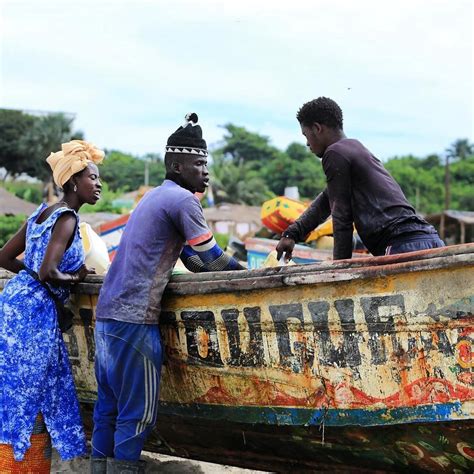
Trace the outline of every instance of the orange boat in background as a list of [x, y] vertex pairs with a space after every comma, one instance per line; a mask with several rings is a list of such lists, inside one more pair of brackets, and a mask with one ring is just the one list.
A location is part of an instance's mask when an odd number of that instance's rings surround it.
[[[263, 225], [273, 232], [280, 234], [302, 214], [308, 207], [310, 203], [306, 203], [283, 196], [280, 196], [267, 201], [262, 204], [261, 217]], [[329, 218], [308, 235], [306, 242], [311, 242], [319, 239], [322, 237], [332, 235], [333, 233], [332, 219]]]

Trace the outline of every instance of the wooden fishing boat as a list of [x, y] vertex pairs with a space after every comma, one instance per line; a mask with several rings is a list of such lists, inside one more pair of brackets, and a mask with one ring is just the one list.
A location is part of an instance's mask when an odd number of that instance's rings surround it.
[[[226, 272], [175, 276], [167, 287], [160, 322], [167, 355], [163, 369], [158, 422], [147, 446], [149, 450], [209, 461], [282, 472], [309, 470], [350, 472], [472, 472], [474, 468], [474, 373], [473, 369], [474, 311], [474, 243], [400, 255], [239, 272]], [[95, 277], [80, 285], [74, 297], [77, 316], [73, 329], [66, 337], [86, 424], [91, 426], [91, 411], [95, 397], [93, 325], [95, 304], [102, 279]]]

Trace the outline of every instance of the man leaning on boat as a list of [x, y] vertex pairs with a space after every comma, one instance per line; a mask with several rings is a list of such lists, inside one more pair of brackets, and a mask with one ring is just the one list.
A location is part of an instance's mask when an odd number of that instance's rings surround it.
[[96, 346], [95, 369], [98, 386], [98, 397], [94, 410], [94, 426], [92, 442], [91, 473], [144, 472], [144, 462], [139, 458], [147, 436], [156, 422], [161, 366], [163, 356], [158, 321], [162, 295], [179, 256], [187, 268], [193, 272], [244, 269], [239, 263], [220, 249], [206, 223], [200, 203], [194, 192], [205, 192], [209, 179], [207, 164], [207, 148], [196, 113], [187, 114], [185, 123], [168, 138], [165, 157], [166, 178], [161, 185], [146, 194], [131, 215], [123, 234], [119, 248], [104, 281], [97, 304], [95, 338]]
[[358, 141], [346, 137], [343, 130], [343, 118], [342, 111], [336, 102], [326, 97], [319, 98], [304, 104], [296, 114], [308, 146], [315, 155], [321, 158], [323, 169], [327, 179], [327, 188], [318, 195], [307, 210], [291, 225], [283, 233], [277, 248], [278, 260], [284, 253], [286, 261], [290, 259], [296, 242], [304, 240], [308, 234], [331, 215], [333, 221], [334, 243], [333, 260], [352, 258], [353, 229], [354, 225], [362, 242], [374, 256], [396, 254], [444, 246], [435, 229], [417, 214], [414, 209], [408, 202], [400, 187], [378, 159]]

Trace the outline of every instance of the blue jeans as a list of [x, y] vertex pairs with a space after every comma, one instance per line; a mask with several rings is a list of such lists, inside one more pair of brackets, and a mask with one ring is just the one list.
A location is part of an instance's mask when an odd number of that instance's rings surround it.
[[438, 234], [416, 234], [409, 236], [401, 236], [392, 240], [390, 245], [386, 249], [385, 255], [389, 255], [398, 254], [435, 248], [444, 247], [445, 243], [439, 238]]
[[92, 438], [92, 457], [111, 457], [122, 460], [138, 461], [147, 436], [156, 422], [157, 415], [162, 357], [161, 339], [158, 325], [145, 325], [122, 322], [109, 319], [96, 321], [95, 332], [96, 353], [95, 358], [95, 370], [98, 387], [98, 397], [94, 409], [94, 428]]

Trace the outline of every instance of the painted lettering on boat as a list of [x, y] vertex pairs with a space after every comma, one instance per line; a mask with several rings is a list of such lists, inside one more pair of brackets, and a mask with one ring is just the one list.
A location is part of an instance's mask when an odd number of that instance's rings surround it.
[[[361, 346], [370, 348], [370, 359], [365, 362], [379, 366], [387, 363], [388, 359], [394, 355], [405, 354], [408, 360], [416, 356], [417, 351], [422, 350], [426, 353], [435, 350], [449, 356], [453, 356], [453, 346], [445, 332], [433, 328], [426, 330], [417, 338], [411, 337], [404, 341], [405, 349], [400, 338], [406, 339], [408, 331], [400, 331], [399, 323], [407, 320], [404, 296], [399, 294], [337, 299], [331, 302], [326, 300], [263, 306], [257, 306], [212, 310], [163, 311], [160, 317], [160, 323], [168, 348], [189, 364], [214, 366], [265, 367], [275, 365], [290, 369], [296, 373], [304, 372], [305, 367], [312, 366], [316, 356], [318, 365], [357, 368], [362, 364]], [[273, 336], [279, 358], [276, 362], [265, 347], [269, 337]], [[356, 322], [356, 310], [362, 315], [365, 328], [361, 326], [361, 321]], [[270, 315], [270, 320], [263, 321], [262, 312]], [[434, 319], [439, 319], [437, 312]]]
[[[163, 311], [160, 317], [160, 324], [167, 352], [189, 364], [214, 367], [251, 367], [255, 368], [276, 367], [288, 369], [297, 374], [315, 366], [349, 368], [357, 375], [358, 368], [364, 365], [383, 366], [395, 357], [403, 357], [407, 364], [422, 352], [428, 355], [432, 351], [458, 359], [459, 370], [468, 370], [469, 349], [472, 344], [470, 336], [463, 344], [459, 329], [449, 335], [437, 325], [442, 316], [452, 321], [466, 316], [449, 308], [437, 309], [431, 303], [426, 310], [414, 314], [406, 309], [404, 294], [390, 294], [328, 300], [306, 301], [256, 306], [214, 307], [204, 310]], [[79, 307], [80, 324], [75, 331], [69, 331], [65, 338], [73, 365], [79, 365], [80, 357], [86, 357], [89, 362], [94, 361], [93, 316], [93, 307]], [[419, 317], [423, 317], [422, 329], [413, 331], [408, 326]]]

